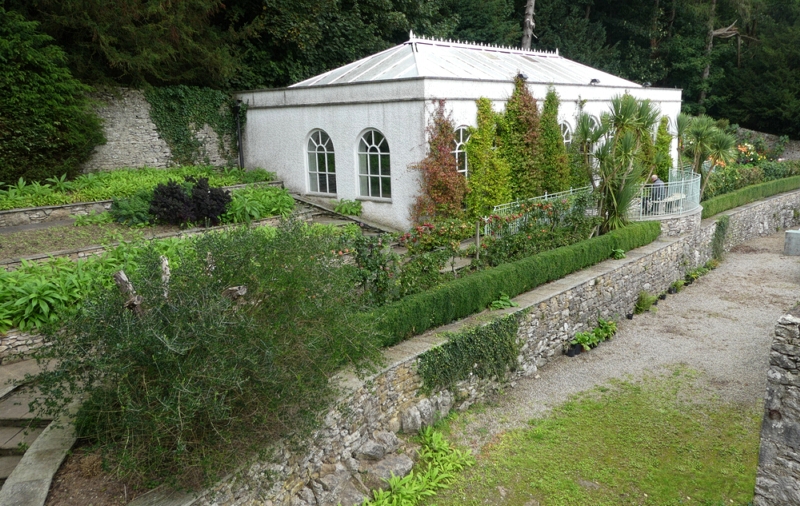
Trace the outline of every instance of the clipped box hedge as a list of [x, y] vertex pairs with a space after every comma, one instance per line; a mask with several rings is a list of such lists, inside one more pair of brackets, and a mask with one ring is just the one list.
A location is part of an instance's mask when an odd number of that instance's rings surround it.
[[390, 346], [415, 335], [483, 310], [503, 292], [512, 297], [610, 258], [613, 249], [631, 250], [650, 243], [659, 237], [661, 231], [659, 222], [640, 222], [610, 233], [571, 245], [544, 252], [527, 258], [469, 275], [424, 292], [410, 296], [372, 311], [369, 316], [377, 319], [384, 334], [383, 346]]
[[733, 192], [715, 197], [700, 203], [703, 207], [702, 218], [707, 218], [715, 215], [721, 212], [781, 193], [794, 190], [800, 188], [800, 176], [794, 176], [783, 179], [780, 179], [747, 187]]

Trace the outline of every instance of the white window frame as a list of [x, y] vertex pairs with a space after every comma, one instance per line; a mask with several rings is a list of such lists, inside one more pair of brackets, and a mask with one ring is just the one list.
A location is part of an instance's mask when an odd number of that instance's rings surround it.
[[457, 171], [465, 176], [465, 178], [468, 178], [468, 161], [467, 154], [465, 150], [465, 146], [470, 137], [469, 131], [469, 127], [465, 126], [459, 126], [454, 133], [455, 136], [454, 140], [455, 146], [453, 151], [451, 151], [456, 160]]
[[363, 198], [372, 198], [386, 200], [391, 199], [391, 165], [389, 144], [384, 134], [376, 129], [368, 129], [360, 135], [357, 150], [359, 189], [359, 196]]
[[[308, 173], [309, 192], [330, 195], [337, 195], [337, 188], [335, 160], [335, 150], [333, 142], [329, 135], [323, 129], [315, 129], [310, 132], [306, 145], [307, 175]], [[324, 166], [320, 167], [321, 162]]]

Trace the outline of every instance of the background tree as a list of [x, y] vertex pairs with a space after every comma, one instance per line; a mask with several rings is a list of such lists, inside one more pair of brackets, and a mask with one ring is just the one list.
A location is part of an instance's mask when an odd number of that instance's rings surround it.
[[568, 190], [570, 183], [570, 171], [566, 149], [558, 120], [559, 97], [551, 86], [546, 96], [541, 117], [541, 129], [539, 141], [539, 147], [536, 157], [535, 165], [542, 175], [543, 185], [543, 190], [549, 193], [553, 193]]
[[81, 163], [87, 159], [96, 145], [104, 142], [100, 120], [90, 108], [85, 94], [90, 89], [73, 78], [65, 63], [65, 53], [47, 36], [38, 31], [37, 23], [27, 21], [18, 13], [6, 10], [0, 5], [0, 60], [2, 67], [0, 74], [0, 145], [0, 180], [10, 184], [22, 176], [28, 181], [39, 181], [52, 176], [66, 174], [71, 177], [77, 174]]
[[497, 114], [493, 111], [491, 102], [486, 98], [482, 98], [477, 101], [478, 112], [477, 117], [477, 128], [470, 127], [470, 138], [466, 146], [466, 150], [470, 169], [468, 182], [467, 209], [470, 218], [477, 218], [490, 215], [494, 206], [510, 202], [512, 198], [510, 169], [505, 159], [499, 156], [494, 147], [497, 134]]

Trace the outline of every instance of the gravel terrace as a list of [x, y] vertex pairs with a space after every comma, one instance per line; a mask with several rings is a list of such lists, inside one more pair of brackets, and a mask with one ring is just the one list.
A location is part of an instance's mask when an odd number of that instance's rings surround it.
[[702, 372], [702, 384], [710, 394], [724, 401], [761, 406], [765, 392], [769, 352], [777, 319], [800, 301], [800, 257], [783, 256], [784, 231], [738, 245], [728, 254], [718, 268], [699, 279], [679, 293], [659, 302], [656, 311], [634, 316], [633, 320], [621, 319], [617, 336], [592, 351], [573, 358], [560, 356], [540, 370], [536, 377], [518, 380], [514, 386], [486, 404], [485, 409], [470, 410], [467, 424], [451, 424], [454, 439], [477, 453], [499, 433], [526, 426], [528, 420], [544, 414], [552, 407], [566, 401], [570, 396], [615, 379], [636, 378], [648, 373], [662, 373], [679, 364]]

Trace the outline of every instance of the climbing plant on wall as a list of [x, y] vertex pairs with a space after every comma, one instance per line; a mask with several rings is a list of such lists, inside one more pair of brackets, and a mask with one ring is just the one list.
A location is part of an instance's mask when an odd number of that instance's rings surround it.
[[[208, 162], [202, 150], [202, 143], [196, 135], [207, 124], [218, 136], [220, 153], [227, 158], [230, 165], [235, 163], [237, 148], [236, 118], [233, 112], [234, 100], [226, 93], [208, 88], [179, 85], [170, 87], [152, 88], [145, 91], [145, 96], [150, 105], [150, 116], [162, 138], [166, 141], [171, 150], [173, 162], [180, 165]], [[246, 118], [244, 105], [240, 111], [241, 119]]]

